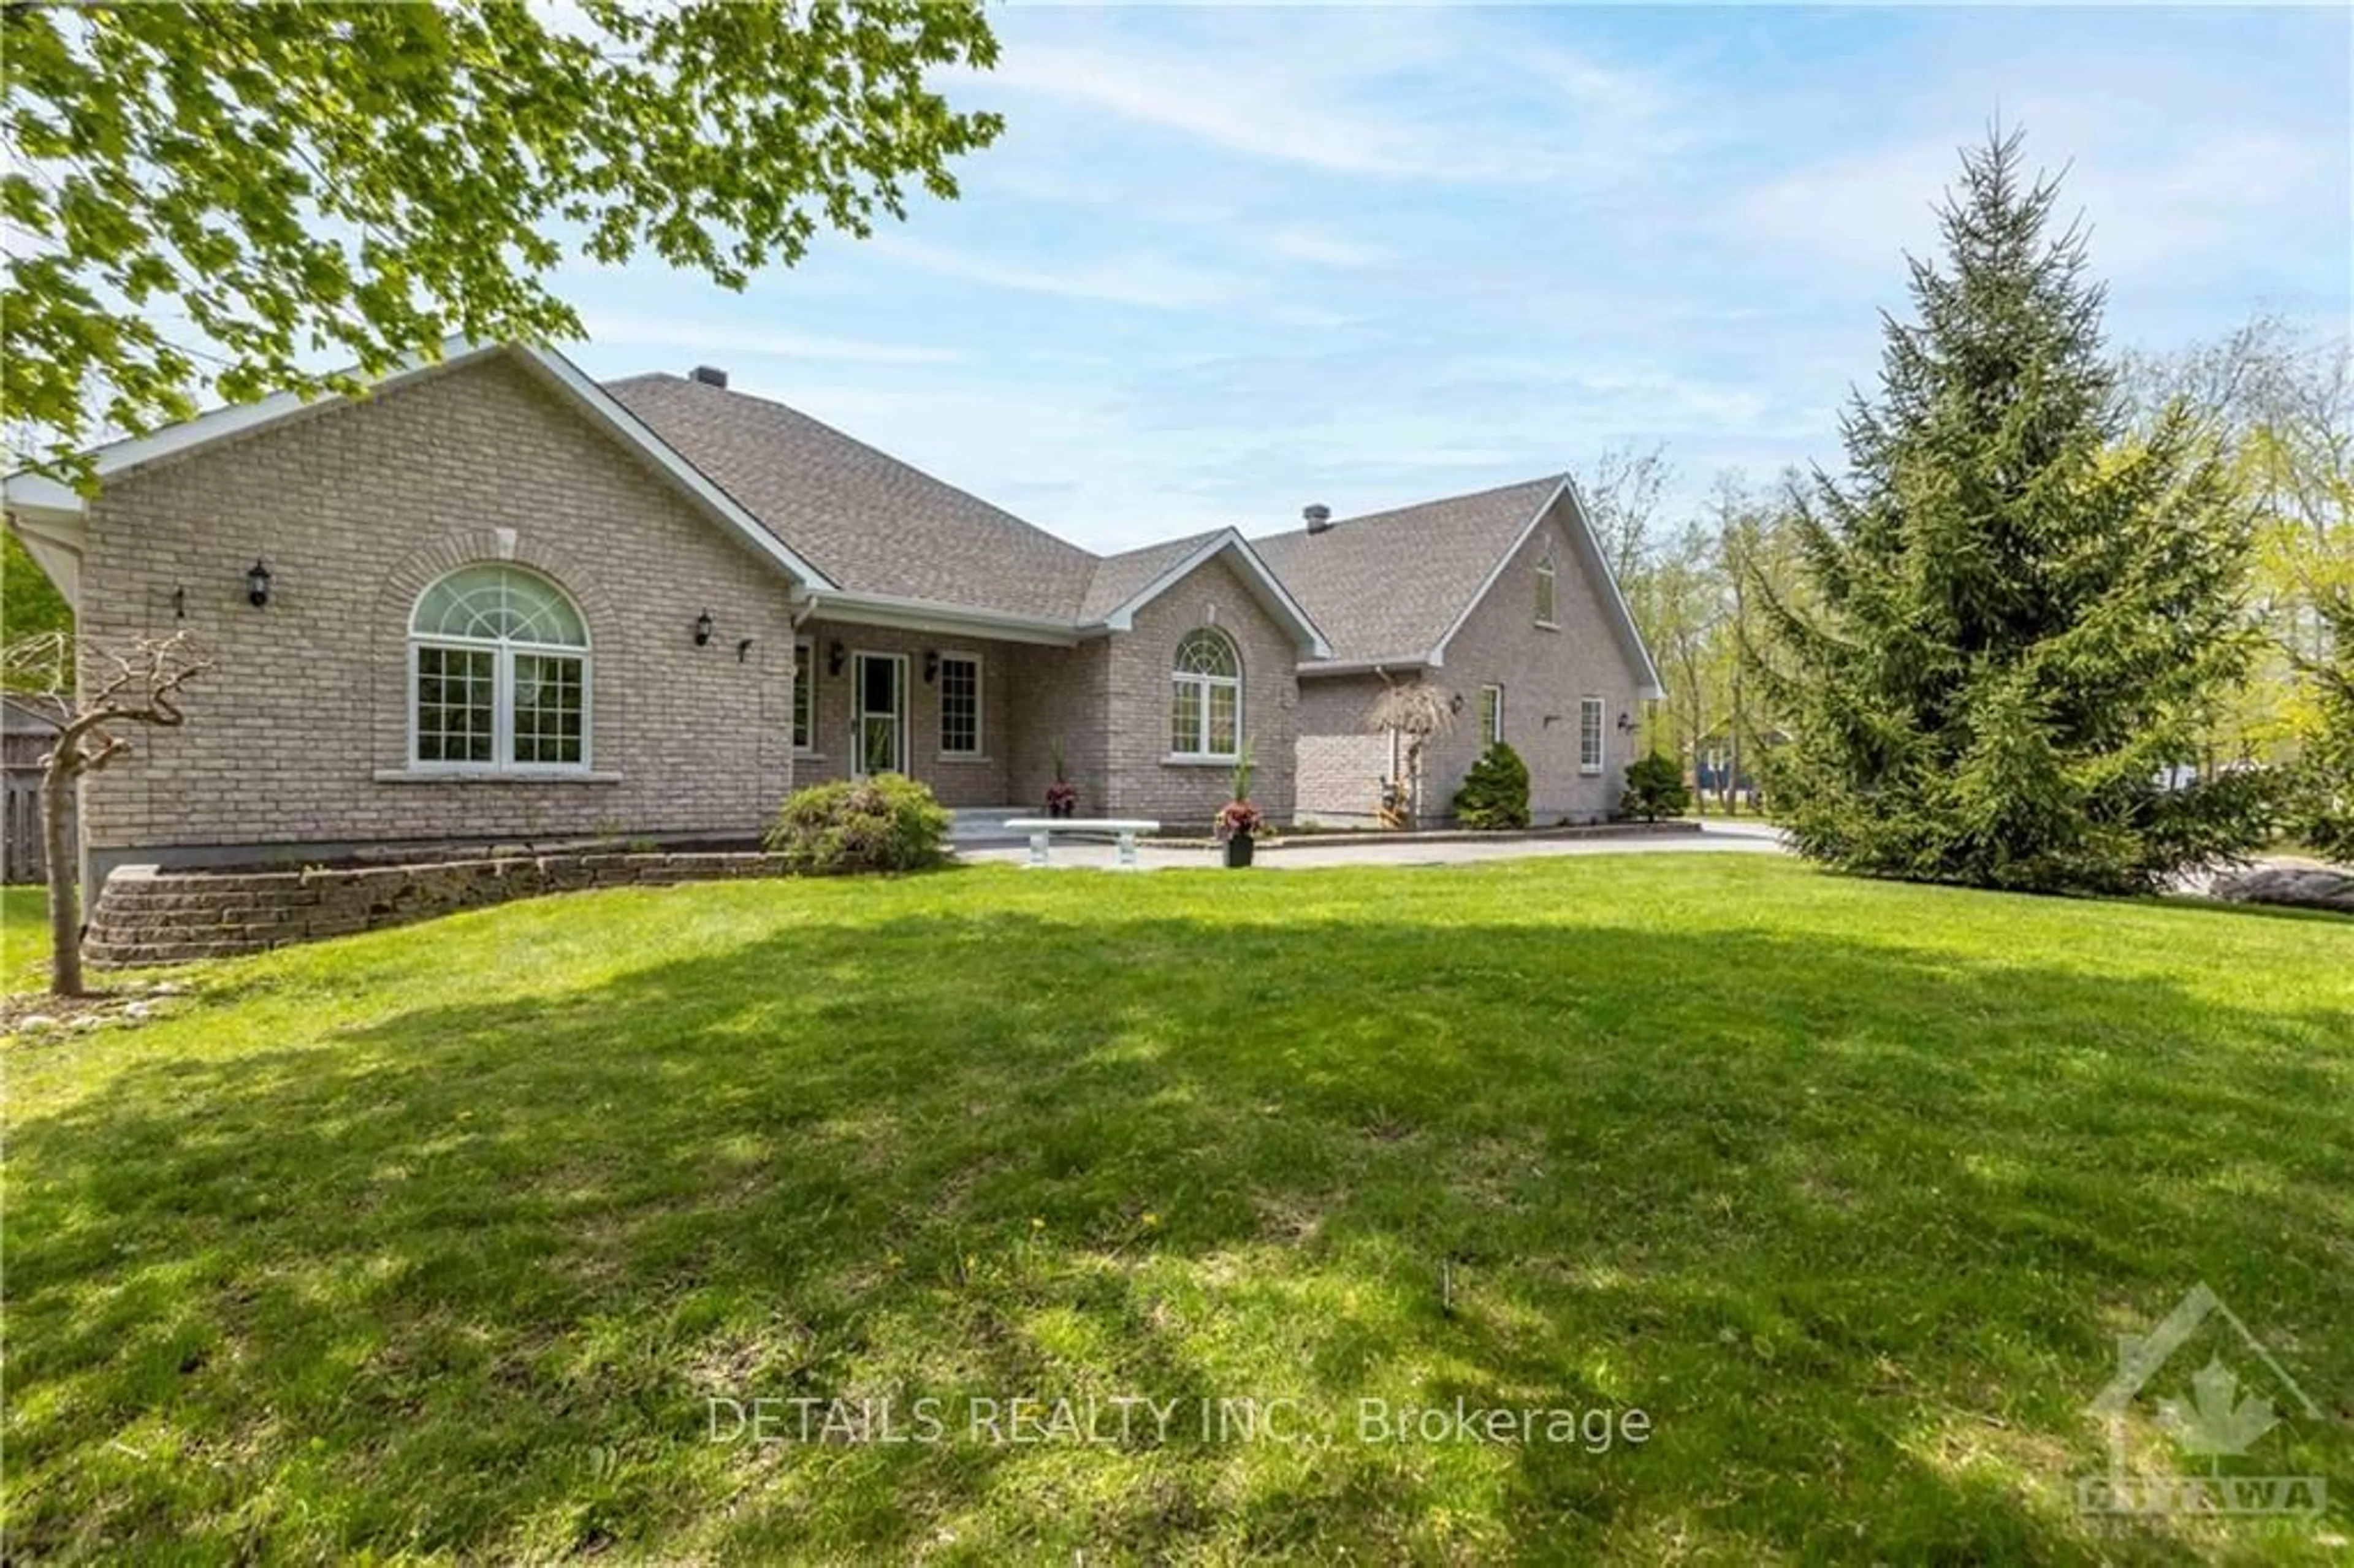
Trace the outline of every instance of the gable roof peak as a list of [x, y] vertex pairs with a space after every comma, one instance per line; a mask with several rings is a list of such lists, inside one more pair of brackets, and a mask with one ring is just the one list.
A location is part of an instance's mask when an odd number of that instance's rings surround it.
[[1294, 529], [1252, 540], [1255, 547], [1330, 639], [1341, 662], [1424, 662], [1437, 656], [1455, 626], [1485, 592], [1500, 564], [1552, 503], [1563, 482], [1557, 474], [1353, 516], [1316, 530]]
[[1035, 619], [1071, 620], [1086, 593], [1097, 562], [1094, 555], [998, 506], [775, 398], [675, 374], [654, 371], [606, 383], [612, 397], [743, 503], [774, 535], [811, 556], [844, 592], [971, 608]]
[[1569, 480], [1567, 474], [1556, 472], [1492, 485], [1481, 489], [1437, 497], [1367, 513], [1331, 520], [1325, 528], [1307, 531], [1320, 534], [1338, 528], [1381, 523], [1388, 520], [1412, 516], [1433, 508], [1452, 507], [1508, 500], [1516, 505], [1524, 495], [1530, 498], [1530, 507], [1547, 499]]

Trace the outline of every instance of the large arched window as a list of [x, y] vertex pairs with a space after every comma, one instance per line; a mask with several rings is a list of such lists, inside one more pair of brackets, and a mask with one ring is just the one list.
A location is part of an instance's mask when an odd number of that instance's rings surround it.
[[585, 768], [588, 765], [588, 641], [585, 620], [570, 599], [550, 580], [506, 564], [462, 567], [436, 582], [419, 598], [411, 620], [412, 762], [420, 767], [489, 770]]
[[1179, 643], [1172, 674], [1172, 752], [1180, 757], [1231, 759], [1238, 754], [1242, 725], [1241, 664], [1234, 643], [1223, 631], [1204, 627], [1187, 634]]

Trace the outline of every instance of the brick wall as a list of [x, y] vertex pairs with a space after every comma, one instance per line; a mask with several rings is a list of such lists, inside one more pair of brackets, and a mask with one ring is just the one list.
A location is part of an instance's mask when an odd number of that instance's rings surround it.
[[[795, 758], [797, 785], [852, 776], [859, 652], [900, 655], [905, 660], [907, 770], [949, 807], [991, 807], [1009, 804], [1007, 776], [1016, 740], [1018, 694], [1026, 689], [1018, 645], [969, 638], [952, 633], [932, 633], [810, 620], [801, 634], [811, 641], [816, 699], [812, 751]], [[978, 758], [951, 757], [939, 750], [941, 683], [923, 679], [926, 651], [976, 658], [981, 664], [981, 752]], [[832, 673], [830, 650], [838, 641], [844, 652], [840, 674]]]
[[[1575, 525], [1564, 499], [1532, 533], [1446, 649], [1445, 664], [1426, 677], [1463, 700], [1452, 731], [1433, 738], [1424, 750], [1422, 806], [1425, 821], [1448, 817], [1459, 782], [1486, 745], [1478, 728], [1480, 687], [1491, 683], [1504, 687], [1504, 736], [1530, 767], [1533, 821], [1598, 821], [1617, 805], [1631, 739], [1616, 727], [1620, 713], [1634, 713], [1639, 675], [1613, 631], [1606, 587], [1585, 569], [1570, 531]], [[1300, 683], [1299, 728], [1302, 735], [1354, 737], [1362, 733], [1363, 715], [1382, 688], [1376, 675], [1310, 676]], [[1590, 693], [1605, 704], [1604, 768], [1595, 776], [1581, 772], [1578, 751], [1579, 700]], [[1558, 569], [1556, 630], [1535, 625], [1535, 572], [1549, 545]], [[1348, 747], [1303, 747], [1302, 757], [1330, 758], [1335, 769], [1350, 765]], [[1320, 778], [1314, 784], [1320, 801], [1332, 784]]]
[[[188, 630], [215, 665], [188, 689], [185, 728], [138, 733], [134, 755], [90, 780], [85, 800], [89, 842], [99, 867], [181, 846], [260, 846], [587, 833], [757, 832], [790, 786], [790, 632], [785, 580], [514, 360], [502, 355], [414, 380], [127, 476], [91, 504], [83, 575], [84, 632], [97, 642]], [[582, 779], [404, 780], [408, 746], [408, 620], [418, 593], [455, 566], [501, 558], [534, 567], [558, 582], [582, 608], [591, 638], [590, 776]], [[243, 573], [259, 557], [273, 573], [267, 609], [245, 602]], [[693, 645], [692, 622], [707, 608], [716, 626], [709, 646]], [[186, 589], [186, 620], [175, 619], [174, 590]]]
[[[1638, 676], [1613, 630], [1606, 588], [1586, 570], [1569, 530], [1575, 525], [1564, 498], [1524, 544], [1445, 651], [1445, 664], [1433, 677], [1463, 698], [1463, 708], [1451, 733], [1434, 738], [1425, 752], [1426, 804], [1449, 813], [1455, 790], [1486, 743], [1478, 733], [1479, 693], [1484, 683], [1504, 686], [1504, 737], [1529, 765], [1533, 822], [1598, 821], [1617, 807], [1631, 738], [1616, 727], [1619, 714], [1634, 714]], [[1604, 768], [1598, 775], [1584, 774], [1579, 768], [1579, 704], [1587, 694], [1604, 700]], [[1558, 567], [1556, 630], [1534, 623], [1536, 567], [1550, 544]]]
[[[1069, 775], [1080, 791], [1080, 813], [1097, 814], [1112, 809], [1108, 715], [1110, 643], [1100, 639], [1069, 647], [995, 641], [945, 633], [922, 633], [811, 620], [801, 634], [811, 639], [816, 686], [816, 754], [803, 754], [795, 764], [798, 783], [848, 777], [857, 651], [905, 653], [909, 663], [911, 772], [950, 807], [1015, 807], [1043, 810], [1045, 790], [1053, 777], [1053, 746], [1062, 739]], [[920, 679], [926, 649], [978, 656], [982, 664], [983, 759], [952, 760], [938, 754], [939, 688]], [[828, 652], [835, 641], [845, 650], [841, 674], [830, 673]], [[1165, 686], [1165, 670], [1153, 678]]]
[[[815, 622], [806, 626], [818, 687], [813, 754], [796, 764], [790, 741], [794, 633], [786, 581], [514, 358], [496, 355], [411, 381], [127, 476], [91, 504], [83, 576], [86, 632], [100, 643], [187, 629], [215, 664], [189, 692], [186, 728], [137, 734], [133, 756], [90, 781], [84, 807], [94, 865], [377, 843], [606, 834], [751, 835], [762, 830], [794, 781], [848, 772], [854, 660], [829, 673], [830, 645], [907, 655], [908, 768], [954, 807], [1042, 803], [1053, 740], [1064, 739], [1084, 812], [1155, 816], [1175, 826], [1206, 824], [1229, 794], [1229, 767], [1169, 761], [1170, 669], [1179, 640], [1207, 623], [1235, 637], [1244, 665], [1244, 728], [1257, 764], [1253, 795], [1278, 821], [1294, 816], [1301, 730], [1349, 740], [1309, 749], [1316, 790], [1354, 791], [1370, 758], [1360, 725], [1376, 682], [1297, 680], [1295, 645], [1225, 560], [1212, 560], [1139, 612], [1132, 631], [1067, 649]], [[421, 778], [408, 769], [408, 617], [419, 592], [458, 566], [508, 559], [549, 576], [579, 603], [590, 632], [589, 771], [581, 778]], [[1552, 518], [1458, 636], [1440, 679], [1467, 698], [1463, 724], [1430, 749], [1427, 800], [1442, 810], [1479, 747], [1471, 729], [1480, 682], [1507, 685], [1507, 735], [1531, 762], [1539, 818], [1598, 816], [1616, 801], [1626, 744], [1614, 719], [1634, 706], [1634, 679], [1560, 518]], [[938, 689], [920, 678], [926, 649], [979, 653], [983, 666], [983, 756], [954, 761], [938, 754]], [[1563, 630], [1532, 628], [1531, 571], [1543, 538], [1558, 542]], [[1598, 779], [1576, 771], [1577, 696], [1604, 696], [1609, 765]], [[245, 603], [242, 574], [259, 557], [274, 574], [269, 607]], [[695, 648], [691, 627], [706, 609], [716, 623], [710, 644]]]
[[1303, 732], [1298, 736], [1294, 819], [1301, 823], [1332, 825], [1369, 825], [1376, 821], [1384, 781], [1391, 772], [1391, 738], [1383, 734], [1307, 732], [1307, 692], [1303, 692]]
[[1266, 612], [1224, 558], [1212, 558], [1138, 612], [1131, 632], [1112, 637], [1108, 652], [1110, 809], [1119, 814], [1158, 819], [1169, 827], [1207, 827], [1231, 794], [1231, 766], [1170, 763], [1171, 675], [1178, 642], [1199, 626], [1214, 625], [1235, 639], [1243, 667], [1243, 728], [1257, 765], [1252, 790], [1254, 800], [1280, 822], [1292, 815], [1294, 757], [1299, 686], [1295, 673], [1298, 652], [1287, 630]]
[[1053, 779], [1053, 746], [1058, 737], [1064, 744], [1067, 773], [1079, 792], [1078, 815], [1100, 815], [1112, 810], [1108, 715], [1111, 643], [1098, 639], [1075, 647], [1017, 646], [1009, 651], [1009, 685], [1015, 694], [1006, 804], [1043, 811], [1045, 789]]

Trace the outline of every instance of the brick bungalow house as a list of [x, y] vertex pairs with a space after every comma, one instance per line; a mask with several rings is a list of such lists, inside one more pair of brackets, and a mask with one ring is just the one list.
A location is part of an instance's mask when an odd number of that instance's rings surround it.
[[912, 774], [954, 808], [1037, 810], [1061, 747], [1085, 811], [1205, 824], [1226, 796], [1233, 753], [1246, 738], [1259, 765], [1254, 796], [1277, 818], [1370, 814], [1391, 759], [1361, 720], [1384, 675], [1436, 679], [1464, 697], [1465, 719], [1429, 758], [1426, 797], [1442, 806], [1487, 734], [1506, 737], [1529, 758], [1539, 820], [1598, 817], [1616, 800], [1633, 706], [1657, 679], [1565, 482], [1557, 477], [1341, 523], [1310, 507], [1307, 527], [1256, 542], [1229, 528], [1099, 557], [777, 403], [729, 391], [718, 371], [596, 383], [552, 351], [452, 344], [440, 359], [387, 376], [366, 400], [268, 398], [100, 450], [94, 499], [28, 472], [6, 480], [7, 517], [101, 643], [187, 629], [212, 661], [182, 729], [142, 735], [134, 756], [88, 782], [81, 820], [91, 868], [334, 858], [368, 846], [609, 835], [748, 840], [795, 785], [878, 769]]

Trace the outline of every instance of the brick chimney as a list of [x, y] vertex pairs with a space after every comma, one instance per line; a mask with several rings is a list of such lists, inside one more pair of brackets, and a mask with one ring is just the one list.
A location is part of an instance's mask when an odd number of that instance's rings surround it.
[[1306, 530], [1310, 535], [1328, 531], [1331, 525], [1331, 514], [1330, 506], [1322, 503], [1314, 503], [1304, 507], [1302, 514], [1306, 524]]
[[728, 375], [725, 369], [709, 366], [697, 366], [690, 372], [690, 380], [725, 390], [728, 385]]

